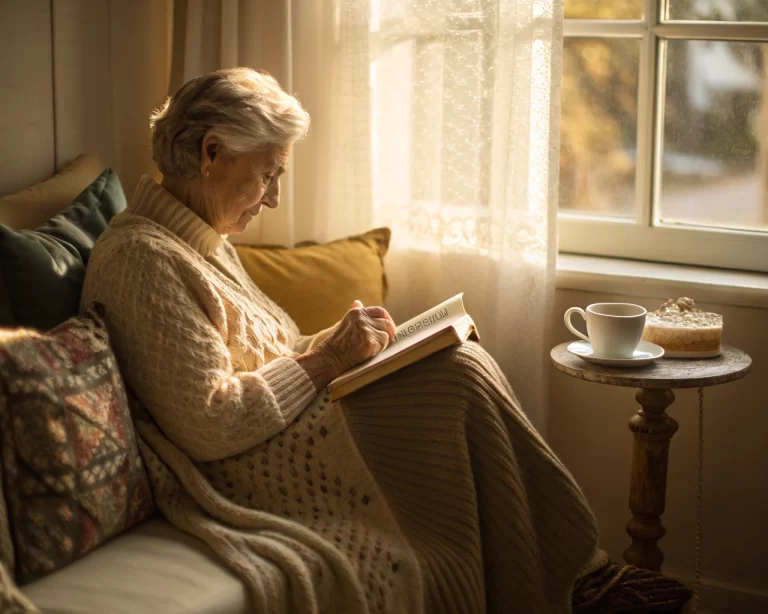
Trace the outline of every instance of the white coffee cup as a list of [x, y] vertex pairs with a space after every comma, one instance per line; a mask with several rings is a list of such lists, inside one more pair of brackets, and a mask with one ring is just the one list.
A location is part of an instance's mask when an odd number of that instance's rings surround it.
[[[585, 313], [583, 309], [576, 307], [569, 308], [564, 315], [565, 325], [575, 335], [591, 343], [595, 355], [608, 358], [631, 358], [639, 343], [645, 324], [647, 310], [641, 306], [627, 303], [597, 303], [588, 306]], [[580, 314], [586, 321], [588, 335], [584, 335], [571, 324], [571, 316], [574, 312]]]

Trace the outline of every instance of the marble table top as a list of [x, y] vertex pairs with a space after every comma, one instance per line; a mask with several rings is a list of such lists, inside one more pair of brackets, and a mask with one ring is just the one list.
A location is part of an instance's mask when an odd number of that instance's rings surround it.
[[662, 358], [648, 365], [640, 367], [608, 367], [590, 363], [570, 353], [566, 349], [570, 341], [557, 346], [551, 350], [551, 359], [556, 368], [570, 376], [587, 381], [618, 386], [641, 388], [692, 388], [705, 387], [728, 383], [742, 378], [750, 371], [752, 362], [749, 355], [733, 346], [723, 345], [722, 354], [714, 358], [682, 359]]

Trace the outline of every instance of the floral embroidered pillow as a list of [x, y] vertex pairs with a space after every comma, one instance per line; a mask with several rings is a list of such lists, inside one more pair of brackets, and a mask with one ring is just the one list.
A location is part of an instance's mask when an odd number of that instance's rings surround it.
[[3, 479], [16, 560], [16, 573], [20, 582], [28, 582], [61, 568], [152, 514], [154, 509], [148, 478], [138, 451], [125, 390], [103, 320], [103, 307], [95, 303], [84, 315], [72, 318], [45, 334], [25, 329], [0, 331], [0, 424], [2, 428]]

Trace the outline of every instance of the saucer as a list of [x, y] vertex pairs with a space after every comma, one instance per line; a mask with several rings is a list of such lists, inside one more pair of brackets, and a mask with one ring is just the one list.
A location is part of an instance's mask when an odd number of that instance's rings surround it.
[[664, 356], [664, 349], [657, 345], [646, 341], [641, 340], [632, 358], [612, 358], [599, 356], [595, 354], [590, 343], [586, 341], [575, 341], [567, 346], [567, 350], [573, 354], [578, 356], [586, 361], [600, 365], [618, 367], [634, 367], [646, 365]]

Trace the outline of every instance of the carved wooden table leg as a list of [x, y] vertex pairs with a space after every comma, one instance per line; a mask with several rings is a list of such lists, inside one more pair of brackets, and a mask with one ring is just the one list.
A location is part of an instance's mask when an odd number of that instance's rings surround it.
[[656, 571], [660, 571], [664, 556], [657, 543], [666, 532], [661, 523], [661, 516], [665, 509], [666, 486], [669, 444], [671, 438], [678, 429], [678, 423], [666, 414], [666, 410], [673, 402], [675, 397], [671, 389], [640, 389], [636, 397], [642, 408], [630, 419], [629, 426], [634, 436], [630, 491], [630, 506], [633, 516], [625, 526], [633, 542], [624, 552], [625, 562], [638, 567]]

